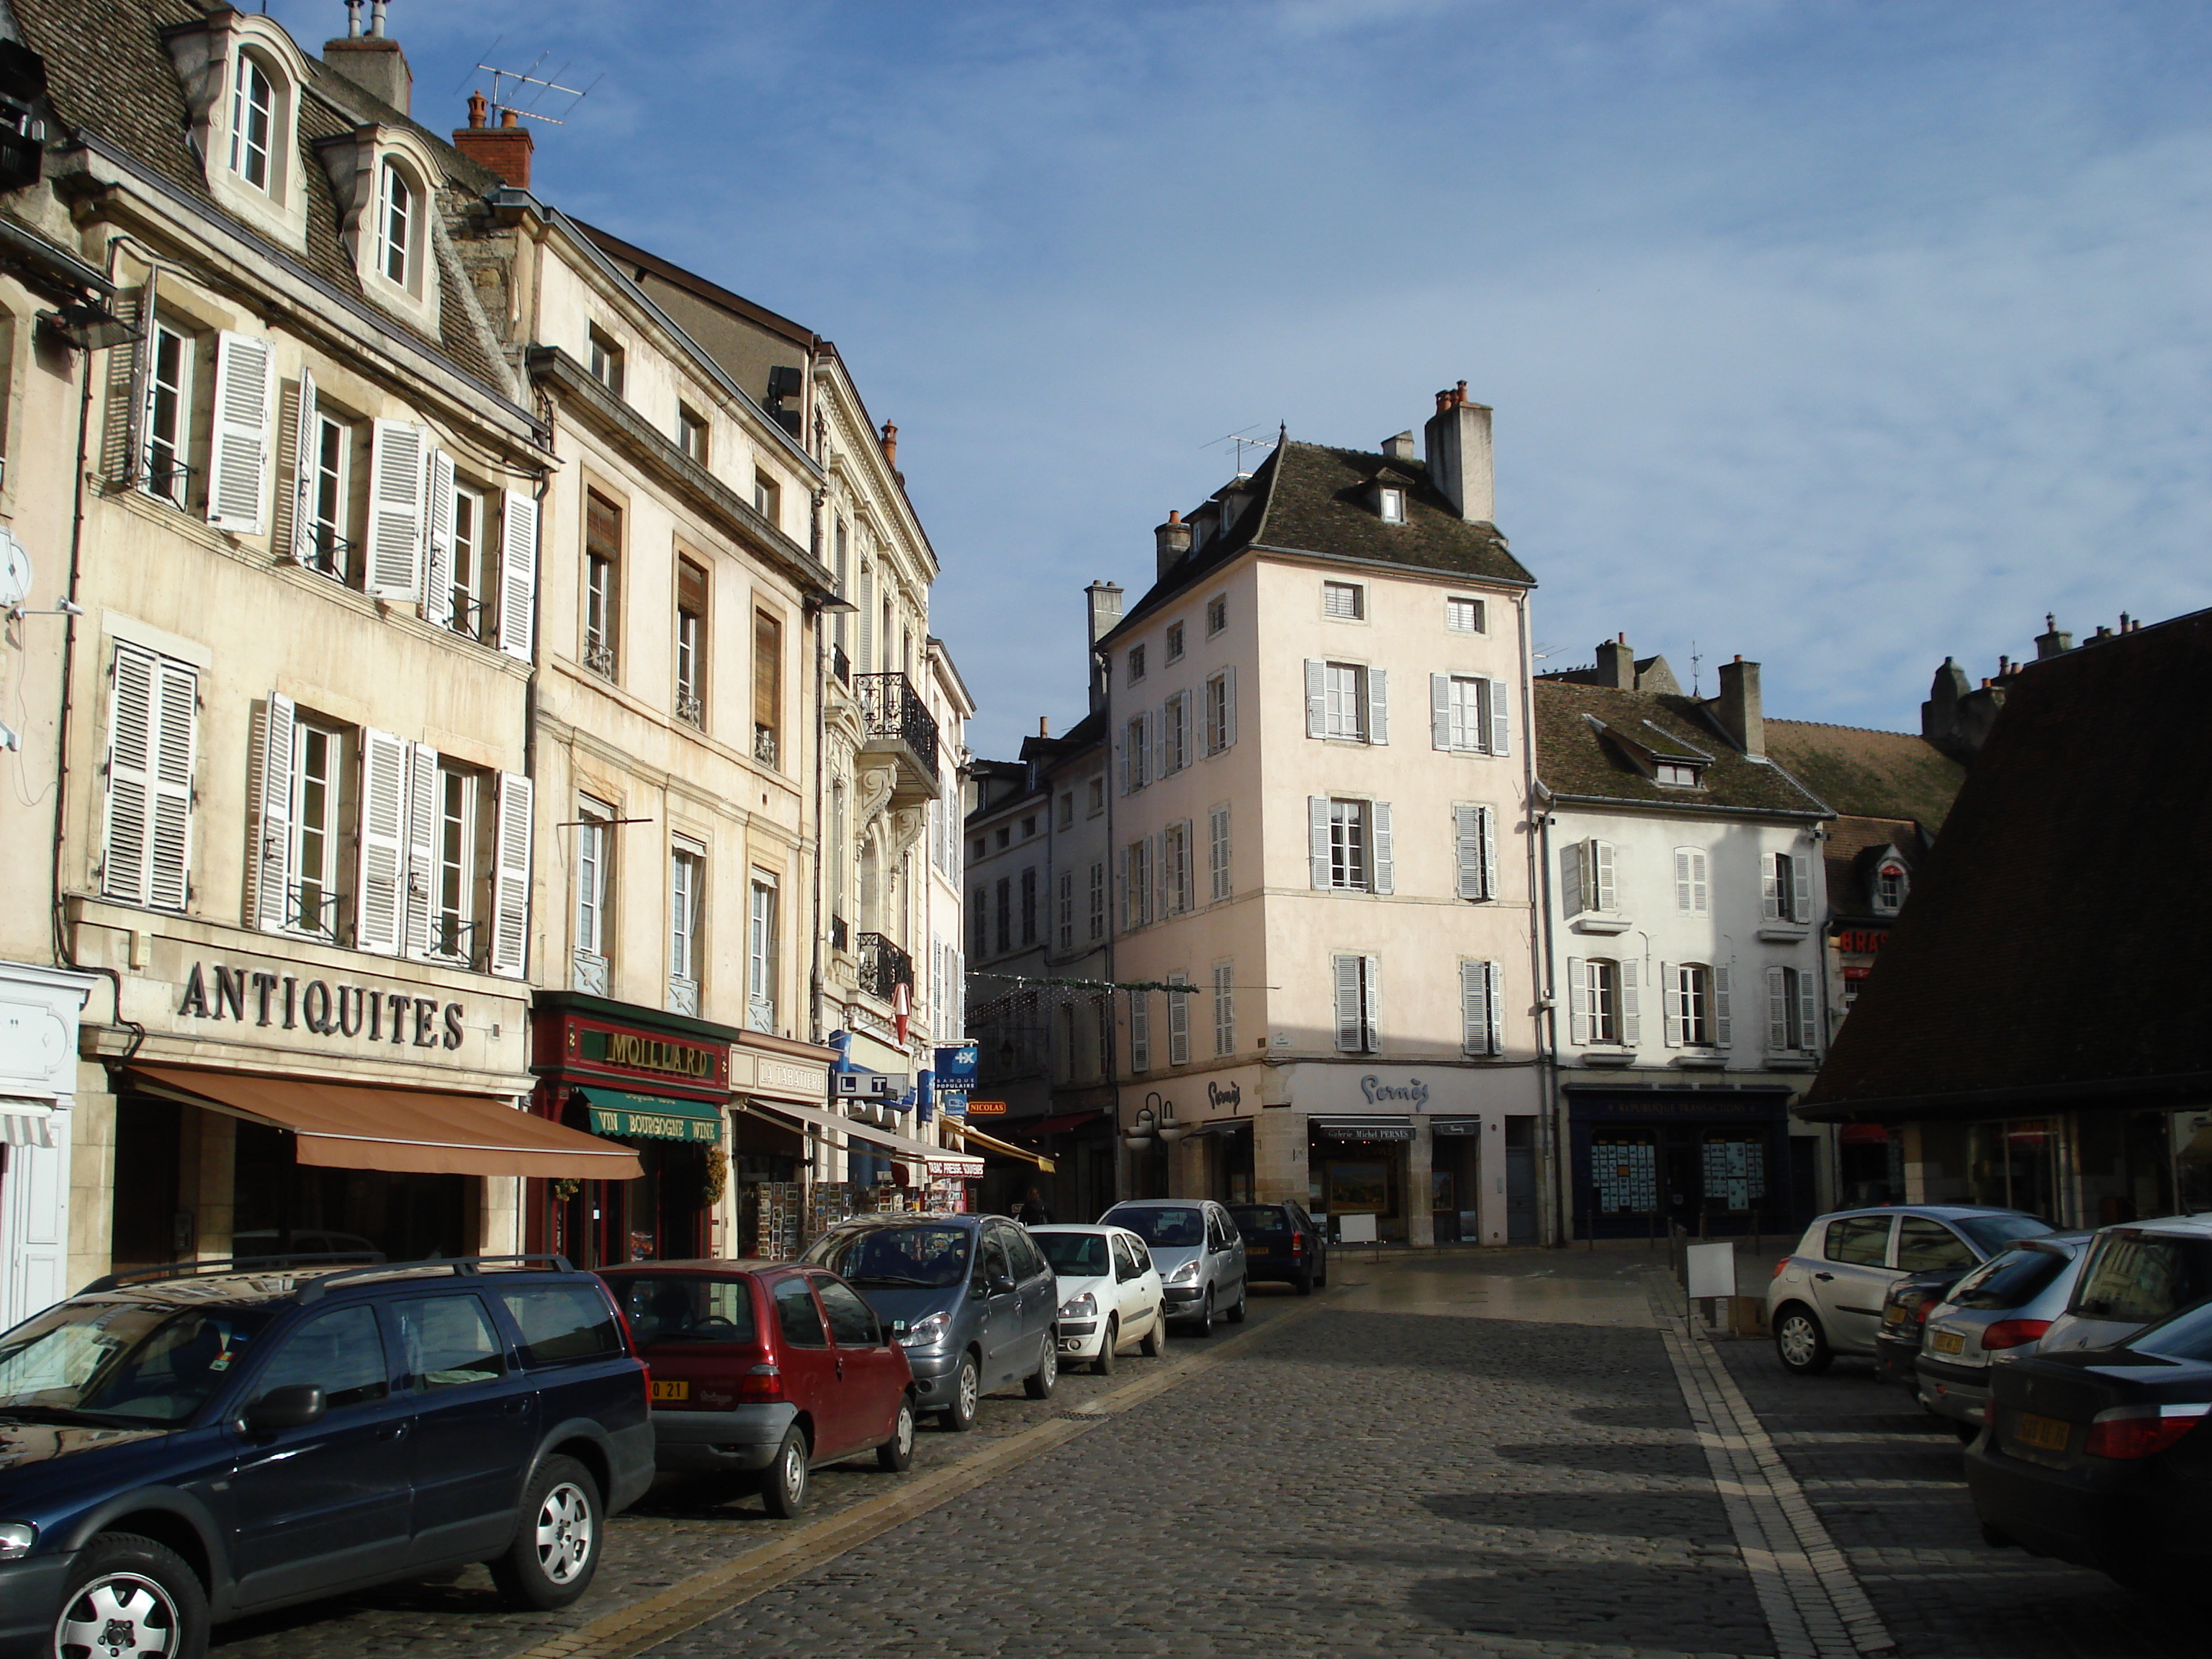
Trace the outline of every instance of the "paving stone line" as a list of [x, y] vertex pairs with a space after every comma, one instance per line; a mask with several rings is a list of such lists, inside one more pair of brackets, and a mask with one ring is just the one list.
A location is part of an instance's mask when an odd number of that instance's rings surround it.
[[864, 1501], [817, 1524], [742, 1554], [577, 1629], [543, 1640], [512, 1656], [512, 1659], [626, 1659], [694, 1628], [1098, 1426], [1312, 1316], [1328, 1304], [1325, 1294], [1289, 1313], [1085, 1402], [1083, 1414], [1064, 1413], [990, 1446], [951, 1467], [905, 1484], [899, 1491]]
[[1897, 1646], [1769, 1435], [1708, 1342], [1693, 1335], [1683, 1293], [1671, 1275], [1656, 1272], [1645, 1275], [1653, 1312], [1781, 1659], [1857, 1659], [1857, 1656], [1894, 1652]]

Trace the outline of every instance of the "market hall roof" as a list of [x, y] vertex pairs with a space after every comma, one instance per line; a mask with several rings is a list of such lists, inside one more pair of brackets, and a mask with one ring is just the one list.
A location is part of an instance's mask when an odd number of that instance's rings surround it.
[[[1694, 697], [1540, 679], [1532, 683], [1537, 774], [1543, 787], [1566, 800], [1642, 805], [1686, 812], [1717, 810], [1812, 817], [1831, 817], [1831, 807], [1780, 767], [1744, 755]], [[1699, 787], [1659, 784], [1628, 750], [1630, 744], [1663, 758], [1698, 757]]]
[[1918, 735], [1770, 718], [1765, 721], [1765, 747], [1792, 775], [1842, 815], [1863, 817], [1913, 821], [1931, 835], [1942, 826], [1966, 775], [1966, 769]]

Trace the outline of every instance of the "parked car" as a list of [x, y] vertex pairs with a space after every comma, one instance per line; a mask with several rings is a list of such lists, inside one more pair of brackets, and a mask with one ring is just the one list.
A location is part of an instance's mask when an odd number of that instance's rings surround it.
[[1217, 1312], [1231, 1323], [1243, 1322], [1247, 1312], [1247, 1251], [1240, 1232], [1224, 1206], [1205, 1200], [1139, 1200], [1115, 1205], [1102, 1219], [1102, 1224], [1127, 1228], [1147, 1243], [1161, 1275], [1170, 1316], [1201, 1335], [1210, 1334]]
[[1779, 1358], [1785, 1367], [1802, 1376], [1826, 1371], [1836, 1354], [1872, 1355], [1883, 1295], [1891, 1281], [1913, 1273], [1978, 1264], [2019, 1238], [2050, 1233], [2048, 1224], [2023, 1212], [1968, 1206], [1909, 1206], [1862, 1209], [1826, 1214], [1812, 1222], [1796, 1252], [1778, 1262], [1767, 1295], [1767, 1313]]
[[2212, 1216], [2182, 1216], [2117, 1224], [2099, 1230], [2092, 1240], [2067, 1305], [2041, 1340], [2042, 1352], [2114, 1347], [2148, 1326], [2212, 1295]]
[[572, 1603], [592, 1583], [608, 1516], [641, 1496], [653, 1479], [653, 1441], [642, 1367], [603, 1284], [554, 1256], [242, 1273], [223, 1261], [108, 1276], [0, 1335], [0, 1651], [200, 1659], [211, 1624], [395, 1579], [486, 1561], [509, 1605], [544, 1609]]
[[1964, 1277], [1925, 1320], [1923, 1343], [1913, 1364], [1917, 1395], [1924, 1409], [1951, 1421], [1961, 1439], [1972, 1439], [1984, 1424], [1991, 1367], [2037, 1352], [2046, 1331], [2069, 1300], [2092, 1234], [2076, 1232], [2021, 1241]]
[[1911, 1383], [1915, 1380], [1914, 1363], [1922, 1347], [1923, 1321], [1969, 1268], [1958, 1267], [1905, 1276], [1892, 1282], [1886, 1290], [1875, 1344], [1875, 1371], [1878, 1382]]
[[1112, 1374], [1119, 1348], [1131, 1341], [1140, 1341], [1145, 1356], [1161, 1358], [1165, 1353], [1166, 1311], [1161, 1277], [1142, 1238], [1124, 1228], [1106, 1226], [1041, 1225], [1028, 1230], [1054, 1271], [1058, 1283], [1057, 1332], [1062, 1363], [1089, 1363], [1098, 1375]]
[[1255, 1282], [1290, 1282], [1302, 1296], [1327, 1283], [1327, 1238], [1320, 1224], [1295, 1200], [1276, 1204], [1230, 1205], [1229, 1213], [1243, 1238], [1246, 1249], [1248, 1276]]
[[811, 1470], [874, 1449], [884, 1470], [901, 1473], [911, 1464], [915, 1419], [912, 1376], [905, 1353], [860, 1294], [830, 1272], [786, 1264], [705, 1260], [642, 1263], [602, 1270], [649, 1370], [657, 1466], [664, 1471], [757, 1475], [769, 1511], [788, 1519], [805, 1508]]
[[2100, 1569], [2128, 1587], [2198, 1598], [2212, 1522], [2212, 1304], [2198, 1304], [2143, 1330], [2117, 1348], [2041, 1352], [1991, 1372], [1989, 1430], [1969, 1448], [1966, 1460], [1968, 1486], [1987, 1541]]
[[831, 1270], [855, 1289], [889, 1327], [912, 1369], [916, 1410], [937, 1414], [945, 1426], [959, 1432], [973, 1428], [981, 1395], [1019, 1380], [1031, 1399], [1049, 1398], [1058, 1380], [1057, 1283], [1052, 1269], [1025, 1229], [1006, 1218], [958, 1215], [928, 1218], [895, 1216], [861, 1218], [842, 1224], [814, 1242], [803, 1260]]

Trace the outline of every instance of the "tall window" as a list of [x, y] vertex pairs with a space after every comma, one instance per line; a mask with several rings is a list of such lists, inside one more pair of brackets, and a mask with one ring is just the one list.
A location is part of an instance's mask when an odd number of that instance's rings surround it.
[[339, 732], [301, 720], [295, 726], [295, 791], [293, 804], [294, 927], [315, 936], [334, 941], [338, 936], [342, 892], [340, 858], [343, 837], [342, 817], [344, 736]]
[[1770, 1028], [1768, 1048], [1774, 1053], [1809, 1054], [1817, 1048], [1818, 1010], [1814, 976], [1796, 968], [1777, 966], [1767, 969]]
[[1149, 841], [1140, 838], [1130, 843], [1124, 850], [1122, 926], [1125, 930], [1144, 926], [1151, 921], [1152, 863]]
[[[834, 559], [833, 570], [837, 597], [848, 599], [849, 568], [849, 528], [847, 521], [841, 517], [836, 520], [833, 537]], [[844, 653], [848, 647], [848, 612], [841, 610], [834, 615], [834, 644], [839, 653]]]
[[1207, 755], [1221, 753], [1234, 744], [1236, 738], [1235, 672], [1231, 667], [1212, 676], [1204, 684], [1204, 750]]
[[676, 648], [676, 713], [678, 719], [703, 730], [706, 664], [707, 578], [704, 570], [688, 561], [679, 560], [678, 567]]
[[1182, 820], [1168, 825], [1162, 835], [1162, 886], [1164, 914], [1171, 915], [1187, 912], [1193, 907], [1194, 890], [1192, 829], [1190, 820]]
[[1074, 796], [1073, 791], [1061, 792], [1058, 798], [1056, 811], [1056, 828], [1064, 830], [1072, 829], [1074, 819]]
[[1620, 965], [1614, 961], [1592, 958], [1583, 963], [1588, 1033], [1583, 1040], [1592, 1043], [1618, 1044], [1623, 1042], [1620, 996]]
[[996, 947], [1000, 953], [1012, 949], [1012, 878], [1001, 877], [996, 883], [997, 917]]
[[985, 890], [979, 887], [969, 894], [969, 927], [970, 951], [980, 957], [988, 951], [988, 897]]
[[436, 890], [431, 949], [434, 954], [456, 961], [475, 961], [479, 833], [477, 819], [483, 782], [473, 772], [442, 766], [437, 776], [438, 803]]
[[1227, 623], [1228, 608], [1225, 596], [1219, 596], [1208, 602], [1206, 608], [1206, 631], [1209, 638], [1224, 630]]
[[777, 890], [772, 878], [757, 870], [752, 876], [749, 915], [748, 961], [748, 1024], [754, 1030], [773, 1032], [777, 1027], [778, 941], [777, 915]]
[[669, 1006], [672, 1011], [696, 1017], [699, 1011], [699, 985], [702, 959], [700, 935], [705, 865], [703, 848], [680, 842], [672, 849], [670, 882]]
[[1776, 853], [1766, 859], [1763, 881], [1762, 906], [1764, 919], [1802, 925], [1810, 921], [1809, 859], [1787, 853]]
[[1144, 645], [1132, 646], [1127, 654], [1127, 683], [1133, 684], [1144, 680], [1146, 670], [1146, 653]]
[[779, 764], [782, 694], [781, 625], [778, 618], [764, 611], [756, 611], [754, 632], [754, 758], [772, 768]]
[[1103, 860], [1091, 862], [1089, 873], [1089, 897], [1088, 936], [1090, 941], [1095, 943], [1103, 939], [1106, 929], [1106, 868]]
[[1564, 914], [1571, 917], [1588, 912], [1604, 914], [1616, 912], [1620, 904], [1615, 873], [1615, 849], [1613, 844], [1602, 839], [1568, 844], [1561, 848], [1561, 894]]
[[580, 802], [575, 829], [575, 906], [573, 985], [575, 989], [605, 996], [609, 991], [608, 954], [612, 878], [611, 865], [613, 808], [587, 798]]
[[[764, 471], [757, 468], [754, 472], [753, 489], [753, 503], [757, 511], [772, 525], [778, 523], [780, 488], [776, 482]], [[889, 636], [886, 631], [885, 640], [886, 652], [888, 656]]]
[[[1193, 993], [1187, 990], [1171, 990], [1166, 994], [1169, 1033], [1169, 1062], [1170, 1066], [1183, 1066], [1190, 1063], [1190, 1006]], [[1168, 975], [1170, 985], [1180, 987], [1189, 985], [1188, 975], [1178, 970]]]
[[1708, 854], [1698, 848], [1677, 848], [1674, 854], [1675, 894], [1678, 914], [1703, 915], [1709, 913]]
[[1405, 496], [1402, 489], [1385, 487], [1378, 491], [1379, 518], [1386, 524], [1401, 524], [1405, 522]]
[[1326, 737], [1365, 742], [1369, 733], [1368, 671], [1362, 666], [1333, 662], [1325, 665]]
[[624, 389], [624, 352], [612, 337], [594, 326], [589, 332], [589, 369], [592, 375], [619, 398]]
[[1328, 887], [1362, 890], [1370, 886], [1370, 803], [1357, 800], [1331, 799], [1328, 803]]
[[458, 486], [453, 493], [451, 628], [472, 638], [487, 641], [491, 638], [489, 602], [495, 558], [488, 546], [484, 496], [474, 490]]
[[1150, 1068], [1151, 993], [1147, 991], [1133, 991], [1129, 994], [1129, 1064], [1133, 1071], [1144, 1072]]
[[100, 872], [102, 894], [125, 902], [182, 910], [189, 896], [198, 682], [197, 672], [188, 665], [118, 641], [114, 647], [106, 775], [105, 843]]
[[255, 189], [270, 190], [276, 106], [274, 85], [265, 70], [250, 55], [241, 52], [237, 61], [233, 103], [230, 168]]
[[311, 485], [312, 550], [309, 559], [313, 568], [342, 581], [350, 580], [352, 544], [345, 532], [349, 522], [354, 432], [350, 423], [318, 410], [315, 422], [313, 471]]
[[1212, 808], [1209, 817], [1210, 871], [1210, 899], [1215, 902], [1229, 899], [1232, 893], [1230, 828], [1231, 809], [1224, 803]]
[[1190, 695], [1186, 690], [1168, 697], [1163, 709], [1162, 762], [1163, 777], [1178, 772], [1190, 764]]
[[1122, 757], [1124, 794], [1145, 788], [1150, 781], [1150, 752], [1149, 732], [1151, 717], [1141, 715], [1127, 721], [1123, 739]]
[[1224, 962], [1215, 964], [1212, 972], [1212, 999], [1214, 1053], [1218, 1058], [1231, 1055], [1236, 1048], [1233, 963]]
[[1075, 940], [1075, 921], [1074, 874], [1072, 869], [1060, 872], [1057, 897], [1057, 920], [1058, 947], [1064, 953], [1073, 950]]
[[193, 343], [191, 337], [158, 321], [154, 327], [149, 366], [145, 433], [145, 486], [149, 493], [184, 507], [188, 501]]
[[611, 680], [617, 677], [619, 583], [623, 529], [622, 507], [596, 491], [586, 492], [585, 598], [583, 650], [585, 667]]
[[1379, 1051], [1379, 959], [1370, 955], [1338, 954], [1332, 957], [1337, 1049], [1348, 1053], [1370, 1053]]
[[1037, 939], [1038, 908], [1037, 871], [1034, 866], [1023, 869], [1020, 877], [1021, 943], [1025, 947], [1035, 944]]
[[386, 161], [382, 170], [384, 190], [380, 268], [389, 281], [404, 287], [410, 286], [416, 206], [416, 191], [398, 164]]
[[1178, 621], [1167, 628], [1164, 637], [1166, 661], [1172, 663], [1181, 659], [1184, 653], [1185, 643], [1185, 630], [1183, 623]]
[[1896, 915], [1901, 908], [1906, 891], [1906, 874], [1902, 866], [1893, 861], [1886, 861], [1877, 869], [1874, 893], [1874, 908], [1879, 915]]
[[706, 418], [689, 406], [680, 404], [678, 420], [678, 438], [679, 449], [688, 458], [702, 466], [708, 463], [708, 425]]

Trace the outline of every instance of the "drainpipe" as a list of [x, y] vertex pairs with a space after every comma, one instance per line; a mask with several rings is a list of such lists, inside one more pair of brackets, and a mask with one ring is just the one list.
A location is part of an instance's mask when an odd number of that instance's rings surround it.
[[[811, 945], [809, 1016], [810, 1039], [818, 1045], [823, 1039], [823, 799], [826, 738], [826, 660], [823, 644], [823, 609], [819, 599], [809, 597], [804, 612], [811, 619], [814, 638], [814, 708], [811, 731], [814, 749], [812, 894], [814, 915]], [[823, 537], [822, 520], [827, 488], [814, 491], [810, 521], [810, 550], [817, 566], [821, 564]]]
[[1559, 1120], [1564, 1109], [1558, 1038], [1558, 993], [1553, 920], [1551, 817], [1547, 793], [1536, 774], [1533, 690], [1534, 676], [1526, 594], [1515, 602], [1524, 672], [1522, 705], [1524, 786], [1531, 815], [1528, 851], [1531, 895], [1538, 912], [1531, 930], [1532, 977], [1539, 996], [1537, 1074], [1540, 1079], [1539, 1153], [1544, 1170], [1540, 1183], [1539, 1235], [1548, 1243], [1563, 1248], [1567, 1240], [1562, 1221], [1572, 1210], [1561, 1203], [1568, 1176], [1561, 1166]]

